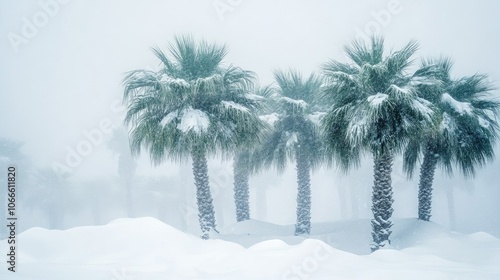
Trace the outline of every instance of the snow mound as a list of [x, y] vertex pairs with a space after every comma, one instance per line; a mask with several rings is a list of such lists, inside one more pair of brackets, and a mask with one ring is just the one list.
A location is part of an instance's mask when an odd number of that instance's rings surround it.
[[[17, 273], [6, 271], [5, 261], [0, 269], [0, 279], [48, 279], [52, 280], [67, 279], [125, 280], [138, 279], [392, 279], [500, 279], [500, 240], [485, 233], [476, 233], [468, 235], [448, 231], [433, 223], [409, 219], [394, 220], [391, 248], [385, 248], [371, 254], [367, 252], [354, 253], [362, 247], [368, 249], [371, 237], [369, 220], [345, 221], [313, 224], [311, 237], [293, 236], [293, 225], [279, 225], [253, 220], [243, 222], [221, 228], [220, 233], [211, 240], [204, 240], [176, 229], [153, 218], [118, 219], [106, 225], [79, 227], [61, 231], [33, 228], [18, 235]], [[7, 244], [6, 240], [1, 240], [0, 249], [5, 252]], [[343, 244], [345, 250], [340, 249], [332, 244]]]

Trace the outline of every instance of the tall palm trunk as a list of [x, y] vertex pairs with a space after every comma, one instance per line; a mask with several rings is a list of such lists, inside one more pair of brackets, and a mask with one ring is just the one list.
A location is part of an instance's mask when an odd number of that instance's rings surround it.
[[307, 155], [299, 148], [296, 155], [297, 181], [298, 185], [297, 204], [297, 219], [295, 229], [295, 235], [308, 234], [310, 233], [311, 225], [311, 200], [310, 177], [310, 164], [308, 161]]
[[374, 155], [374, 182], [372, 198], [372, 210], [374, 217], [371, 222], [372, 226], [372, 234], [373, 242], [371, 246], [372, 253], [373, 252], [390, 243], [390, 238], [392, 222], [390, 221], [393, 211], [392, 205], [393, 201], [392, 194], [393, 196], [391, 181], [392, 162], [393, 158], [391, 153], [384, 153], [381, 155]]
[[249, 198], [249, 180], [248, 153], [242, 152], [236, 156], [233, 166], [234, 172], [234, 198], [236, 206], [236, 214], [237, 222], [245, 221], [250, 219]]
[[433, 187], [432, 187], [438, 156], [432, 149], [431, 147], [427, 147], [426, 151], [425, 151], [423, 163], [422, 162], [420, 173], [419, 187], [418, 200], [418, 219], [426, 221], [430, 221], [429, 220], [431, 216], [432, 196]]
[[193, 172], [195, 183], [196, 189], [196, 193], [199, 216], [199, 220], [203, 239], [208, 239], [210, 231], [212, 230], [216, 231], [215, 216], [212, 197], [209, 184], [207, 161], [206, 156], [204, 151], [192, 151], [193, 168]]

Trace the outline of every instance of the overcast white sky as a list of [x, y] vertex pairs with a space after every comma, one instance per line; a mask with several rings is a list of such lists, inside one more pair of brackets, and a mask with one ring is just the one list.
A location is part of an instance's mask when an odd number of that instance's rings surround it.
[[[358, 32], [377, 27], [384, 36], [388, 47], [398, 48], [411, 39], [416, 39], [422, 44], [417, 58], [443, 54], [451, 56], [455, 62], [454, 75], [469, 75], [477, 72], [488, 73], [496, 84], [500, 84], [500, 32], [499, 27], [500, 1], [489, 0], [475, 1], [422, 1], [400, 0], [354, 1], [244, 0], [121, 1], [117, 0], [104, 1], [62, 0], [55, 11], [44, 20], [42, 3], [55, 2], [47, 0], [34, 1], [0, 0], [0, 136], [18, 139], [25, 142], [25, 149], [38, 166], [49, 165], [54, 161], [64, 162], [67, 152], [66, 147], [75, 148], [84, 138], [82, 130], [98, 129], [101, 120], [110, 119], [114, 125], [121, 125], [121, 113], [112, 109], [114, 101], [121, 99], [122, 90], [121, 81], [125, 72], [135, 69], [156, 67], [157, 63], [149, 49], [153, 45], [164, 46], [177, 34], [191, 33], [196, 37], [228, 44], [231, 50], [225, 62], [255, 71], [263, 84], [271, 82], [271, 69], [294, 67], [306, 73], [317, 70], [319, 65], [331, 58], [345, 60], [340, 47], [352, 40]], [[115, 172], [116, 164], [103, 144], [99, 144], [77, 169], [77, 173], [90, 175], [102, 172]], [[479, 173], [478, 181], [498, 185], [498, 175], [493, 175], [500, 165], [497, 159], [492, 166]], [[377, 17], [388, 12], [391, 5], [396, 12], [378, 22]], [[25, 41], [16, 46], [11, 43], [13, 36], [25, 37]], [[26, 21], [38, 23], [37, 31], [26, 29]], [[214, 5], [230, 7], [229, 11], [217, 11]], [[150, 166], [143, 163], [141, 170], [146, 173]], [[28, 39], [22, 32], [28, 30]]]

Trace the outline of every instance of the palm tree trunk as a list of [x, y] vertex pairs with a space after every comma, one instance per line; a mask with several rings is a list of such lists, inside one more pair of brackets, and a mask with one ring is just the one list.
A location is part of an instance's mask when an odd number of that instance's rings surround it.
[[245, 221], [250, 219], [249, 200], [249, 181], [248, 158], [248, 153], [244, 152], [236, 156], [233, 166], [234, 170], [234, 196], [236, 207], [236, 214], [237, 222]]
[[199, 216], [199, 220], [203, 239], [208, 239], [210, 231], [212, 230], [216, 231], [215, 216], [212, 197], [209, 184], [207, 161], [204, 151], [192, 151], [193, 167], [193, 172], [195, 183], [196, 189], [196, 193]]
[[437, 161], [437, 154], [429, 147], [427, 147], [422, 165], [421, 165], [419, 185], [418, 202], [418, 219], [425, 221], [429, 221], [431, 214], [432, 198], [432, 194], [433, 188], [432, 187]]
[[392, 194], [393, 196], [391, 181], [392, 162], [393, 160], [392, 154], [388, 153], [374, 156], [374, 182], [372, 198], [372, 210], [374, 217], [371, 222], [372, 226], [372, 234], [373, 242], [371, 246], [372, 253], [373, 252], [390, 243], [390, 238], [392, 222], [390, 221], [393, 211], [392, 205], [393, 201]]
[[297, 199], [297, 220], [295, 228], [295, 235], [309, 234], [311, 227], [311, 200], [310, 177], [310, 165], [307, 160], [307, 156], [299, 149], [297, 152], [296, 161], [298, 190]]

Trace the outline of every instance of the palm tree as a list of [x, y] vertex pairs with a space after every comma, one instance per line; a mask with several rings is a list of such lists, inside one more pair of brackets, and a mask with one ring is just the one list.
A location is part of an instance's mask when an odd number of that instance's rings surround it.
[[500, 103], [492, 98], [490, 94], [492, 87], [487, 80], [487, 76], [478, 74], [458, 79], [452, 79], [450, 74], [453, 64], [449, 58], [441, 58], [437, 59], [424, 60], [416, 74], [434, 79], [436, 83], [422, 83], [417, 81], [420, 96], [432, 102], [438, 109], [440, 122], [426, 130], [426, 133], [412, 139], [407, 146], [404, 156], [404, 169], [411, 176], [415, 167], [419, 154], [423, 153], [423, 161], [420, 168], [419, 190], [418, 197], [419, 204], [418, 209], [418, 218], [428, 222], [431, 216], [432, 187], [436, 166], [441, 165], [447, 173], [451, 175], [454, 164], [467, 177], [474, 177], [477, 167], [482, 166], [494, 158], [493, 145], [498, 136], [498, 127], [497, 118]]
[[[260, 136], [254, 139], [257, 141], [240, 148], [235, 155], [233, 164], [234, 184], [234, 196], [236, 208], [236, 216], [237, 222], [245, 221], [250, 219], [249, 194], [249, 179], [252, 173], [255, 173], [258, 168], [262, 165], [262, 162], [258, 160], [258, 152], [261, 142], [256, 140], [262, 139], [264, 134], [268, 132], [270, 128], [265, 121], [261, 119], [262, 124], [261, 127]], [[272, 93], [271, 87], [261, 87], [256, 90], [256, 94], [248, 95], [257, 101], [259, 106], [256, 112], [263, 112], [268, 106], [264, 105]]]
[[232, 66], [222, 67], [222, 61], [227, 53], [227, 47], [202, 41], [197, 42], [190, 36], [177, 37], [168, 48], [170, 56], [157, 47], [153, 48], [153, 52], [161, 62], [162, 67], [159, 71], [139, 70], [130, 72], [126, 77], [124, 98], [129, 104], [125, 122], [132, 126], [131, 137], [131, 146], [134, 154], [138, 154], [142, 147], [148, 150], [153, 164], [159, 164], [166, 158], [178, 161], [191, 157], [195, 182], [202, 238], [207, 239], [211, 230], [216, 231], [216, 223], [208, 177], [207, 157], [215, 155], [232, 156], [237, 148], [249, 142], [255, 141], [261, 124], [258, 118], [252, 111], [256, 104], [255, 100], [248, 96], [248, 90], [254, 81], [254, 73]]
[[108, 148], [118, 155], [118, 174], [125, 184], [126, 192], [126, 208], [128, 217], [134, 217], [133, 199], [133, 192], [132, 183], [134, 178], [137, 165], [132, 155], [129, 144], [128, 134], [124, 128], [118, 128], [113, 131], [112, 137], [108, 143]]
[[298, 190], [297, 199], [297, 219], [295, 227], [295, 235], [309, 234], [311, 227], [311, 194], [310, 175], [311, 169], [317, 167], [322, 158], [322, 147], [318, 131], [318, 124], [317, 119], [322, 115], [317, 110], [316, 99], [322, 82], [320, 78], [313, 74], [306, 79], [297, 71], [291, 70], [287, 72], [275, 71], [274, 76], [277, 83], [276, 89], [277, 93], [274, 98], [277, 102], [275, 109], [277, 114], [273, 116], [278, 118], [274, 123], [272, 132], [266, 138], [263, 143], [262, 155], [263, 161], [267, 166], [273, 164], [281, 173], [290, 161], [296, 162]]
[[372, 252], [390, 242], [392, 207], [393, 200], [392, 193], [391, 176], [393, 157], [401, 151], [410, 138], [419, 133], [434, 122], [434, 113], [431, 102], [417, 96], [417, 89], [411, 81], [414, 77], [406, 72], [412, 61], [411, 58], [418, 48], [418, 43], [412, 40], [400, 50], [384, 55], [384, 39], [377, 37], [372, 37], [370, 45], [366, 46], [364, 42], [356, 41], [343, 48], [352, 63], [343, 63], [333, 60], [323, 65], [323, 72], [326, 78], [326, 83], [324, 87], [325, 97], [330, 98], [333, 104], [322, 122], [322, 127], [329, 151], [342, 169], [347, 170], [351, 167], [359, 165], [361, 153], [367, 151], [372, 154], [374, 162], [374, 180], [372, 200], [373, 218], [371, 222], [373, 243], [371, 245]]

